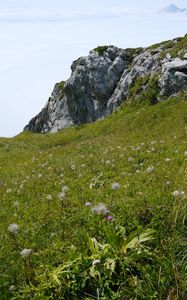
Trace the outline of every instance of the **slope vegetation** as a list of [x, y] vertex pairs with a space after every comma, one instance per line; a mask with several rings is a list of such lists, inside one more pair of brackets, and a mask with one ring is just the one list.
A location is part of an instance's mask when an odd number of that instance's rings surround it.
[[43, 134], [23, 133], [12, 139], [0, 139], [0, 221], [0, 299], [104, 299], [154, 299], [183, 300], [187, 299], [187, 222], [186, 218], [187, 206], [187, 94], [183, 93], [176, 97], [155, 105], [143, 103], [137, 104], [130, 103], [123, 106], [115, 113], [106, 119], [92, 124], [70, 128], [55, 134]]

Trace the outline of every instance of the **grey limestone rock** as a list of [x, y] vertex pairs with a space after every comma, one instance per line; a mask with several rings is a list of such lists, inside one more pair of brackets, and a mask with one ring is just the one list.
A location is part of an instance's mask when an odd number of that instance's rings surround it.
[[187, 89], [187, 60], [181, 60], [180, 58], [176, 58], [172, 60], [167, 60], [163, 61], [162, 66], [161, 79], [160, 77], [159, 83], [161, 90], [160, 94], [164, 96], [169, 96], [174, 95], [180, 91], [183, 90]]
[[174, 58], [168, 53], [161, 60], [162, 46], [152, 50], [150, 48], [144, 49], [140, 48], [136, 49], [122, 49], [112, 46], [108, 46], [101, 49], [95, 49], [91, 51], [87, 57], [81, 57], [72, 63], [71, 70], [72, 72], [70, 78], [65, 82], [56, 84], [50, 98], [45, 106], [39, 114], [34, 117], [24, 129], [25, 131], [42, 132], [56, 132], [62, 129], [73, 125], [77, 125], [91, 122], [105, 117], [115, 111], [124, 100], [128, 99], [129, 89], [135, 82], [138, 77], [150, 76], [156, 76], [159, 78], [158, 85], [160, 92], [160, 97], [165, 96], [170, 96], [174, 95], [180, 91], [187, 89], [187, 62], [186, 55], [181, 58]]

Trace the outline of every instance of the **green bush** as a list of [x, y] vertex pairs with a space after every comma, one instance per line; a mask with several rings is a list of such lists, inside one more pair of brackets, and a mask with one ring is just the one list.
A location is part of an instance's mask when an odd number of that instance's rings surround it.
[[146, 102], [152, 104], [152, 105], [157, 103], [158, 101], [159, 88], [158, 83], [158, 77], [154, 75], [155, 76], [146, 75], [148, 76], [139, 77], [138, 76], [134, 83], [130, 86], [128, 95], [129, 101], [142, 102]]
[[107, 45], [103, 46], [99, 46], [93, 49], [93, 50], [99, 54], [101, 57], [104, 53], [105, 52], [106, 52], [109, 46], [105, 46]]

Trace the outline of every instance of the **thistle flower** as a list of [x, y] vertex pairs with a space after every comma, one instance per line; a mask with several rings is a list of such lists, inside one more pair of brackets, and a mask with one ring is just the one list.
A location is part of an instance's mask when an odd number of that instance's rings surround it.
[[8, 227], [8, 231], [13, 235], [17, 235], [19, 231], [19, 225], [15, 224], [10, 224]]
[[113, 217], [111, 215], [107, 215], [109, 216], [106, 216], [106, 220], [111, 221], [113, 220]]
[[27, 248], [23, 249], [20, 253], [21, 257], [24, 259], [28, 258], [30, 255], [32, 251], [32, 249], [25, 249]]
[[120, 188], [120, 184], [116, 182], [114, 184], [113, 182], [111, 186], [112, 190], [116, 190]]
[[106, 204], [100, 203], [98, 205], [92, 208], [92, 212], [100, 215], [103, 214], [104, 215], [108, 213], [109, 211], [105, 205]]

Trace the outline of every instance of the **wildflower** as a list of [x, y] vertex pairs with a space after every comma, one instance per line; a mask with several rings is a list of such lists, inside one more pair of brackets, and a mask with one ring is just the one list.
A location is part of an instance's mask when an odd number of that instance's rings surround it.
[[69, 190], [68, 186], [65, 186], [62, 188], [62, 192], [66, 193], [66, 192], [70, 191]]
[[112, 190], [116, 190], [120, 188], [120, 184], [116, 182], [114, 184], [113, 182], [111, 186]]
[[96, 206], [92, 208], [92, 212], [98, 214], [103, 214], [104, 215], [108, 213], [109, 211], [105, 205], [106, 204], [101, 203]]
[[180, 191], [177, 190], [175, 191], [171, 194], [175, 197], [181, 196], [180, 195]]
[[76, 168], [75, 164], [72, 164], [71, 167], [72, 170], [74, 171]]
[[99, 258], [98, 260], [95, 260], [92, 262], [92, 266], [94, 266], [100, 263], [100, 262]]
[[111, 162], [108, 160], [104, 163], [107, 165], [110, 165]]
[[185, 157], [187, 157], [187, 151], [185, 151], [184, 154]]
[[46, 196], [47, 201], [48, 200], [52, 200], [52, 196], [50, 194]]
[[154, 168], [155, 167], [151, 166], [149, 167], [148, 167], [146, 171], [148, 172], [146, 173], [150, 173], [153, 172]]
[[13, 285], [12, 284], [9, 288], [9, 292], [13, 293], [12, 292], [15, 290], [16, 287]]
[[128, 158], [128, 162], [130, 162], [134, 161], [134, 158], [130, 157]]
[[111, 215], [107, 215], [109, 216], [106, 216], [106, 220], [111, 221], [113, 220], [113, 217]]
[[20, 253], [21, 257], [24, 259], [28, 258], [30, 255], [32, 251], [32, 249], [25, 249], [27, 248], [23, 249]]
[[15, 224], [10, 224], [8, 227], [8, 231], [13, 235], [17, 235], [19, 230], [19, 225]]
[[15, 208], [19, 208], [19, 202], [18, 201], [14, 201], [13, 205]]
[[165, 158], [165, 161], [168, 162], [170, 161], [170, 158]]
[[6, 194], [7, 192], [8, 194], [12, 192], [12, 189], [10, 188], [6, 190]]
[[87, 202], [86, 201], [85, 206], [88, 207], [92, 206], [91, 202]]
[[38, 174], [38, 178], [42, 178], [44, 176], [41, 174], [42, 173]]
[[90, 189], [94, 188], [96, 186], [92, 183], [89, 185]]
[[65, 198], [66, 194], [64, 192], [60, 192], [62, 193], [59, 193], [58, 198], [59, 196], [59, 199], [63, 200]]

